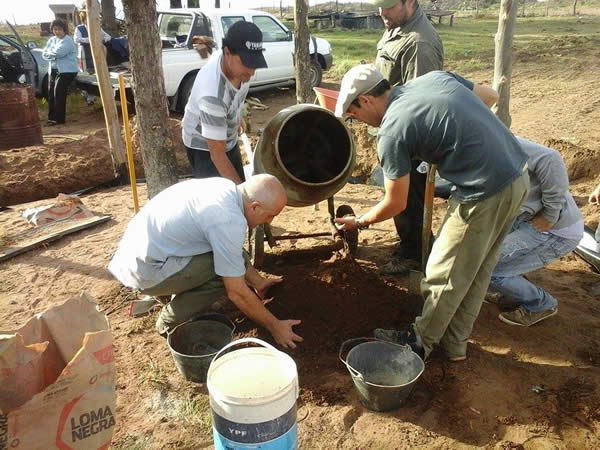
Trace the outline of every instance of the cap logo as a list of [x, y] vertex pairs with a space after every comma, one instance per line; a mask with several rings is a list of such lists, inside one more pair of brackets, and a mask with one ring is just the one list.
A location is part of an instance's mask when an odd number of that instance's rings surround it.
[[262, 42], [257, 42], [247, 41], [246, 40], [245, 45], [250, 51], [263, 51]]

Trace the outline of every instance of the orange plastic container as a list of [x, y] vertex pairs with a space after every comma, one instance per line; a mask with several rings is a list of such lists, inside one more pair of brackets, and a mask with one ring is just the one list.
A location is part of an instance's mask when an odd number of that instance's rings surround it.
[[332, 112], [335, 112], [335, 108], [339, 93], [339, 91], [329, 90], [331, 89], [326, 89], [318, 87], [314, 87], [313, 89], [315, 92], [320, 105], [325, 108]]

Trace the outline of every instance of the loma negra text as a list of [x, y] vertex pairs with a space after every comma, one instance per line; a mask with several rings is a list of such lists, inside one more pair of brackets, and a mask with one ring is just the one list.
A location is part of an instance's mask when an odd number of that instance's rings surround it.
[[115, 425], [115, 419], [108, 405], [106, 407], [91, 411], [80, 415], [77, 423], [75, 418], [71, 417], [72, 438], [72, 442], [84, 439], [92, 435], [94, 435]]

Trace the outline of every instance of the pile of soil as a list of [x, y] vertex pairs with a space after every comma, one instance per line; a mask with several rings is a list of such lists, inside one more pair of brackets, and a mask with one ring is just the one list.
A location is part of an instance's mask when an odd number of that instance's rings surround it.
[[[268, 255], [265, 270], [284, 276], [285, 283], [271, 292], [277, 299], [269, 304], [269, 309], [280, 319], [301, 319], [302, 323], [293, 329], [305, 340], [289, 353], [296, 360], [303, 387], [307, 392], [315, 390], [327, 396], [328, 404], [334, 404], [338, 390], [322, 390], [322, 378], [331, 373], [346, 374], [346, 369], [338, 359], [338, 351], [342, 343], [351, 338], [372, 336], [374, 327], [398, 328], [408, 325], [421, 309], [422, 300], [388, 283], [377, 275], [375, 271], [362, 266], [354, 260], [329, 246], [324, 246], [311, 252], [285, 251], [276, 255]], [[245, 335], [256, 335], [271, 342], [271, 336], [265, 331], [246, 321], [238, 330]]]
[[353, 137], [355, 146], [356, 156], [356, 164], [354, 169], [352, 175], [362, 182], [366, 183], [369, 177], [377, 165], [378, 163], [376, 151], [376, 137], [368, 133], [369, 125], [355, 121], [353, 121], [348, 127]]
[[[0, 152], [0, 205], [7, 206], [54, 197], [60, 193], [72, 193], [82, 189], [113, 182], [115, 178], [108, 142], [106, 129], [99, 129], [84, 137], [75, 139], [63, 139], [57, 140], [46, 137], [44, 145], [24, 147]], [[190, 173], [190, 168], [181, 137], [180, 120], [169, 119], [169, 135], [175, 147], [178, 171], [181, 176]], [[135, 117], [130, 120], [136, 177], [144, 177], [144, 169]]]
[[594, 176], [600, 173], [600, 151], [581, 146], [563, 139], [553, 138], [549, 138], [543, 144], [549, 147], [558, 150], [561, 154], [568, 172], [569, 180], [571, 181], [590, 176]]

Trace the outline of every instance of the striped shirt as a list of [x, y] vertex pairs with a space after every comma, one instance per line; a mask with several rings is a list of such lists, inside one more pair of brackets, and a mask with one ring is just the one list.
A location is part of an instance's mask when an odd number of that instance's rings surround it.
[[242, 107], [249, 89], [249, 83], [242, 83], [239, 89], [236, 89], [224, 74], [221, 68], [222, 52], [215, 52], [204, 67], [198, 72], [186, 107], [182, 124], [182, 138], [185, 146], [193, 149], [209, 151], [207, 139], [221, 141], [226, 141], [226, 150], [228, 151], [234, 148], [237, 142], [238, 131], [242, 114]]

